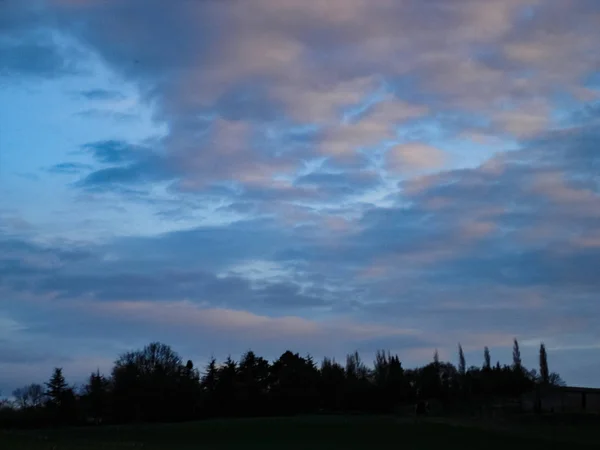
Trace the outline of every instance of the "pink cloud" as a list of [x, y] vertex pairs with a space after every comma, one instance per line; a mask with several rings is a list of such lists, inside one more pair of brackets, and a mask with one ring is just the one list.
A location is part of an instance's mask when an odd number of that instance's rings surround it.
[[96, 314], [125, 317], [129, 320], [182, 329], [199, 329], [208, 330], [216, 335], [225, 335], [234, 336], [238, 339], [251, 339], [256, 342], [274, 339], [287, 339], [309, 341], [326, 339], [345, 340], [349, 339], [356, 340], [370, 339], [379, 337], [408, 336], [418, 334], [416, 330], [391, 327], [386, 325], [358, 323], [343, 319], [317, 321], [294, 316], [272, 317], [255, 314], [247, 311], [215, 308], [205, 308], [189, 302], [172, 302], [168, 303], [146, 302], [131, 302], [124, 301], [107, 303], [73, 303], [70, 307], [83, 308]]
[[443, 167], [446, 156], [442, 150], [426, 144], [416, 142], [414, 143], [400, 144], [391, 148], [386, 154], [388, 167], [394, 172], [409, 174], [414, 171], [430, 170], [435, 169], [439, 169]]
[[[346, 162], [360, 147], [371, 146], [395, 137], [395, 127], [410, 119], [441, 111], [459, 111], [490, 120], [491, 126], [466, 126], [457, 133], [471, 133], [482, 138], [504, 134], [518, 138], [534, 136], [552, 124], [552, 106], [543, 100], [557, 90], [569, 91], [589, 99], [595, 94], [581, 85], [582, 77], [596, 69], [594, 46], [599, 37], [598, 12], [567, 2], [543, 2], [539, 0], [431, 1], [299, 0], [250, 0], [243, 2], [176, 2], [164, 17], [160, 3], [99, 1], [53, 1], [64, 14], [86, 14], [92, 43], [110, 61], [115, 51], [130, 53], [131, 60], [147, 53], [158, 71], [150, 75], [161, 81], [150, 89], [159, 100], [161, 118], [168, 122], [171, 130], [166, 149], [185, 167], [183, 186], [201, 188], [206, 180], [233, 177], [242, 183], [270, 186], [278, 175], [287, 175], [303, 166], [299, 159], [283, 161], [277, 158], [266, 158], [248, 149], [249, 129], [255, 124], [231, 125], [222, 133], [215, 133], [208, 148], [197, 148], [196, 127], [186, 125], [184, 119], [214, 105], [215, 100], [248, 79], [265, 87], [261, 100], [297, 122], [315, 124], [322, 129], [317, 147], [321, 154]], [[405, 76], [414, 80], [408, 100], [389, 99], [374, 106], [358, 122], [340, 124], [340, 109], [362, 103], [384, 81]], [[211, 46], [198, 44], [210, 38]], [[414, 163], [418, 169], [424, 163], [422, 159]], [[123, 14], [137, 9], [138, 14]]]

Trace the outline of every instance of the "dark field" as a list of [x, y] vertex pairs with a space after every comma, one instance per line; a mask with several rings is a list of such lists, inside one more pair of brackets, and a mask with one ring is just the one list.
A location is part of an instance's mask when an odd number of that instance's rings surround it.
[[105, 450], [133, 448], [156, 449], [205, 449], [209, 450], [246, 449], [360, 449], [364, 450], [380, 446], [390, 448], [424, 450], [435, 449], [532, 450], [539, 449], [566, 448], [570, 450], [600, 448], [600, 442], [596, 443], [593, 435], [572, 428], [561, 430], [554, 425], [550, 428], [534, 426], [508, 428], [499, 426], [492, 430], [481, 425], [440, 423], [430, 420], [401, 419], [388, 417], [301, 417], [295, 418], [221, 420], [180, 424], [82, 428], [20, 432], [0, 432], [0, 450], [19, 449], [74, 449]]

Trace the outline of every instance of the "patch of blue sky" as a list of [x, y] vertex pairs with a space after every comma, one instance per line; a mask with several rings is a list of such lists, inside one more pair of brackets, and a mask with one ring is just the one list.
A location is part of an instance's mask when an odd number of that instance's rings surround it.
[[445, 152], [447, 156], [446, 163], [441, 169], [448, 170], [478, 167], [499, 152], [513, 150], [519, 147], [514, 140], [504, 139], [497, 139], [480, 142], [469, 135], [468, 127], [475, 129], [480, 128], [485, 129], [489, 122], [484, 118], [469, 117], [434, 116], [415, 121], [397, 128], [398, 143], [417, 142], [429, 145]]
[[386, 96], [387, 92], [385, 88], [380, 88], [368, 96], [359, 104], [344, 108], [341, 113], [341, 123], [346, 124], [352, 123], [358, 119], [372, 107], [377, 104], [381, 102]]
[[600, 90], [600, 71], [596, 71], [589, 74], [585, 77], [583, 81], [583, 85], [589, 89]]
[[[153, 122], [151, 109], [141, 103], [133, 86], [122, 83], [117, 87], [125, 96], [123, 100], [103, 102], [108, 111], [128, 111], [136, 116], [136, 120], [125, 123], [113, 120], [108, 116], [87, 117], [76, 114], [82, 110], [89, 109], [91, 103], [98, 104], [72, 92], [100, 88], [115, 89], [115, 83], [108, 73], [96, 72], [94, 76], [84, 75], [41, 81], [35, 84], [22, 84], [6, 79], [0, 88], [0, 96], [4, 101], [0, 103], [0, 118], [4, 128], [0, 136], [0, 176], [5, 194], [3, 201], [4, 207], [16, 209], [21, 217], [28, 221], [44, 225], [45, 232], [56, 235], [62, 227], [67, 232], [73, 226], [67, 226], [67, 218], [59, 211], [66, 211], [74, 204], [78, 205], [76, 217], [81, 221], [88, 216], [92, 221], [99, 204], [77, 204], [76, 198], [78, 194], [69, 184], [77, 179], [78, 174], [56, 174], [48, 170], [55, 165], [68, 162], [90, 164], [95, 162], [78, 150], [87, 142], [112, 138], [135, 142], [165, 133], [164, 127]], [[108, 219], [111, 215], [111, 211], [105, 211], [101, 214]], [[119, 225], [115, 222], [111, 227]]]

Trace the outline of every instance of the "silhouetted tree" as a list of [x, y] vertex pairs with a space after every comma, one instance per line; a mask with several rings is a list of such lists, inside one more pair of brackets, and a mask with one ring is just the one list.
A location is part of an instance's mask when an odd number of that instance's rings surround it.
[[330, 411], [337, 411], [343, 409], [343, 403], [345, 391], [345, 377], [344, 368], [334, 360], [329, 358], [324, 358], [320, 368], [319, 393], [321, 400], [321, 407]]
[[47, 389], [45, 395], [48, 400], [46, 404], [55, 422], [63, 424], [72, 423], [76, 420], [77, 412], [77, 399], [74, 390], [68, 386], [62, 372], [62, 368], [55, 368], [50, 380], [46, 384]]
[[178, 415], [175, 406], [182, 402], [181, 380], [185, 372], [180, 356], [167, 345], [155, 342], [148, 345], [141, 350], [126, 353], [120, 356], [115, 363], [112, 373], [114, 388], [115, 411], [121, 420], [147, 420], [151, 421], [172, 419]]
[[98, 371], [91, 373], [87, 383], [83, 389], [83, 402], [85, 406], [86, 414], [96, 423], [100, 423], [109, 412], [110, 400], [110, 382]]
[[513, 342], [513, 369], [517, 372], [521, 372], [522, 370], [522, 363], [520, 349], [519, 344], [516, 338], [515, 338]]
[[546, 349], [544, 343], [541, 343], [539, 353], [540, 380], [542, 384], [546, 385], [550, 384], [550, 375], [547, 358], [547, 354]]
[[270, 366], [268, 362], [264, 359], [255, 355], [253, 351], [247, 351], [242, 357], [239, 364], [238, 371], [239, 396], [240, 408], [245, 415], [260, 415], [265, 413], [265, 406], [266, 396], [268, 392], [269, 372]]
[[12, 394], [17, 404], [21, 408], [25, 408], [38, 407], [42, 406], [44, 398], [44, 391], [42, 386], [34, 383], [18, 389], [14, 390]]
[[[111, 377], [107, 379], [96, 370], [78, 395], [69, 387], [60, 368], [55, 369], [44, 393], [40, 385], [33, 385], [14, 391], [19, 407], [0, 415], [0, 427], [9, 416], [12, 424], [26, 424], [31, 427], [52, 424], [74, 424], [78, 418], [106, 422], [155, 421], [173, 421], [212, 416], [245, 416], [311, 413], [319, 409], [330, 411], [390, 412], [399, 406], [414, 402], [429, 403], [450, 412], [472, 412], [484, 404], [504, 398], [515, 398], [534, 389], [535, 384], [565, 385], [559, 374], [549, 372], [545, 345], [540, 345], [540, 375], [522, 366], [519, 345], [514, 340], [512, 365], [492, 367], [489, 349], [485, 347], [483, 368], [467, 367], [462, 346], [458, 346], [458, 365], [440, 361], [437, 350], [430, 364], [408, 370], [403, 368], [398, 356], [378, 350], [372, 368], [364, 364], [358, 352], [347, 355], [345, 367], [326, 357], [318, 369], [311, 356], [285, 351], [273, 364], [249, 350], [237, 362], [229, 356], [221, 365], [212, 357], [201, 378], [190, 359], [186, 363], [166, 344], [152, 343], [140, 350], [123, 354], [116, 360]], [[43, 396], [47, 397], [46, 407], [33, 407], [41, 405]]]
[[491, 369], [491, 358], [489, 348], [486, 346], [484, 350], [484, 360], [483, 369], [486, 371], [490, 371]]
[[213, 394], [216, 388], [217, 378], [217, 364], [216, 360], [213, 355], [209, 363], [206, 367], [205, 372], [201, 379], [201, 386], [205, 391]]
[[466, 362], [464, 353], [461, 345], [459, 342], [458, 346], [459, 356], [459, 362], [458, 369], [459, 375], [464, 377], [466, 373]]
[[552, 371], [549, 375], [549, 384], [553, 386], [566, 386], [566, 385], [565, 381], [561, 378], [559, 374]]
[[45, 383], [47, 388], [46, 393], [47, 398], [49, 403], [59, 407], [63, 400], [68, 388], [68, 384], [67, 384], [62, 372], [62, 368], [55, 368], [49, 382]]
[[383, 350], [378, 350], [376, 356], [373, 372], [373, 380], [377, 389], [377, 409], [381, 411], [390, 411], [399, 403], [407, 400], [408, 394], [408, 382], [401, 363], [397, 355], [386, 354]]
[[178, 410], [177, 419], [183, 420], [198, 416], [198, 409], [201, 401], [202, 393], [200, 382], [200, 375], [198, 370], [194, 368], [193, 361], [188, 360], [186, 364], [182, 369], [179, 377], [177, 390], [179, 395], [177, 396], [178, 404]]
[[27, 408], [31, 406], [29, 400], [29, 395], [27, 391], [27, 387], [23, 387], [25, 388], [18, 388], [14, 390], [12, 394], [15, 399], [15, 404], [20, 408]]
[[217, 412], [217, 401], [216, 392], [218, 372], [217, 362], [214, 356], [212, 356], [204, 371], [204, 373], [200, 380], [200, 385], [202, 398], [203, 416], [214, 416]]
[[220, 416], [235, 416], [240, 414], [237, 400], [239, 392], [238, 373], [238, 369], [237, 362], [229, 355], [224, 363], [218, 367], [217, 371], [215, 395], [217, 402], [215, 406], [215, 412]]
[[277, 411], [287, 414], [314, 411], [318, 406], [317, 392], [318, 386], [319, 374], [316, 368], [312, 362], [290, 351], [286, 351], [271, 365], [270, 376], [270, 392], [273, 405]]

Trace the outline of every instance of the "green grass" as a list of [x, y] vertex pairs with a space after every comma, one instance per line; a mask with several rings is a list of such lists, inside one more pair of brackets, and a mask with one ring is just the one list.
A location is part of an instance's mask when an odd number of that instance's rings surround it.
[[[24, 449], [109, 450], [141, 448], [175, 450], [200, 449], [212, 450], [247, 449], [301, 449], [305, 450], [360, 449], [365, 450], [380, 446], [391, 448], [417, 450], [443, 449], [526, 450], [565, 448], [571, 450], [599, 448], [590, 444], [576, 443], [562, 444], [538, 433], [528, 436], [522, 432], [492, 431], [479, 427], [445, 423], [438, 423], [428, 420], [400, 419], [389, 417], [299, 417], [287, 418], [220, 420], [179, 424], [109, 427], [97, 427], [19, 432], [0, 432], [0, 450]], [[567, 442], [568, 437], [560, 436]]]

